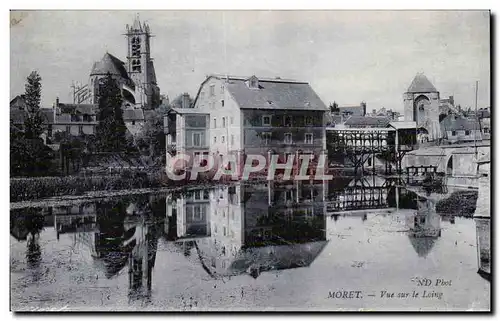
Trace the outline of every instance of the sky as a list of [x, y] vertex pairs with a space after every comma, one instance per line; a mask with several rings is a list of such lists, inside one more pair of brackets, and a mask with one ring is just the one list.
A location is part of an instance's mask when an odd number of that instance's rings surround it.
[[475, 82], [479, 80], [478, 95], [478, 107], [490, 106], [490, 17], [488, 11], [156, 11], [43, 11], [11, 12], [10, 45], [10, 98], [23, 93], [26, 78], [32, 70], [37, 70], [42, 78], [42, 107], [51, 107], [58, 96], [62, 102], [72, 102], [71, 87], [72, 82], [87, 83], [93, 62], [100, 60], [107, 51], [125, 61], [127, 47], [124, 25], [132, 24], [136, 15], [149, 24], [152, 32], [151, 52], [161, 93], [173, 98], [184, 92], [195, 95], [199, 86], [208, 74], [225, 74], [242, 76], [279, 77], [307, 81], [326, 104], [335, 101], [340, 105], [355, 105], [365, 100], [369, 111], [383, 107], [402, 112], [404, 94], [416, 73], [423, 72], [440, 92], [441, 97], [454, 96], [456, 104], [474, 108]]

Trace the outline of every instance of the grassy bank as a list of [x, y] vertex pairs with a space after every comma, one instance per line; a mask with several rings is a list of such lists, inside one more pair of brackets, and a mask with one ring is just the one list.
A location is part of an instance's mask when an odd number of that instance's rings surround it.
[[166, 175], [161, 173], [124, 173], [121, 175], [97, 176], [74, 176], [52, 177], [14, 178], [10, 180], [10, 202], [15, 202], [67, 195], [82, 195], [87, 192], [96, 191], [111, 191], [146, 188], [156, 188], [166, 186], [167, 182]]

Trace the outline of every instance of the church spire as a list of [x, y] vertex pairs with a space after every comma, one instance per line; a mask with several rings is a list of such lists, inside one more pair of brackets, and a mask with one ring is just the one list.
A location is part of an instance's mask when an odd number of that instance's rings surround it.
[[131, 26], [132, 31], [143, 31], [143, 29], [140, 22], [139, 14], [137, 13], [133, 23], [132, 28]]

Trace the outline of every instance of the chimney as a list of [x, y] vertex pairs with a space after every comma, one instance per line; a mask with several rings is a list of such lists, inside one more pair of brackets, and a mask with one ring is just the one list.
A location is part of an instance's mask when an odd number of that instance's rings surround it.
[[184, 93], [182, 94], [181, 103], [181, 108], [190, 108], [189, 95], [188, 93]]
[[366, 102], [361, 102], [361, 105], [363, 109], [363, 115], [361, 116], [365, 116], [366, 114]]

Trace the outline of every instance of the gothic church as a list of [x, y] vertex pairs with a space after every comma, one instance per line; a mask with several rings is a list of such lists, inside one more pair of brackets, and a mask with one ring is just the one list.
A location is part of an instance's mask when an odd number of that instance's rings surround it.
[[136, 109], [148, 110], [158, 107], [160, 103], [160, 90], [157, 83], [153, 60], [150, 53], [150, 41], [151, 35], [149, 26], [145, 23], [141, 24], [138, 17], [136, 17], [133, 24], [126, 26], [126, 31], [128, 54], [125, 63], [110, 53], [106, 53], [100, 61], [94, 63], [90, 75], [88, 89], [83, 99], [79, 99], [78, 103], [83, 103], [98, 104], [98, 100], [99, 84], [109, 72], [118, 83], [122, 92], [124, 107], [125, 110]]

